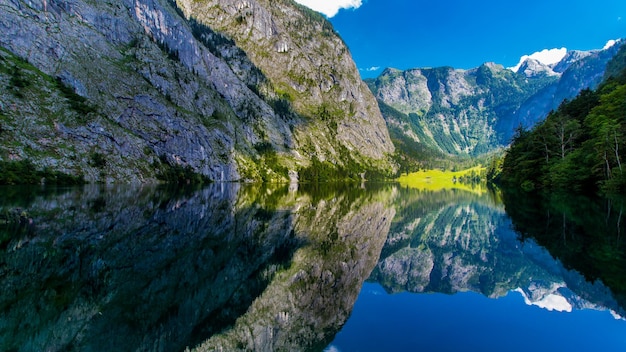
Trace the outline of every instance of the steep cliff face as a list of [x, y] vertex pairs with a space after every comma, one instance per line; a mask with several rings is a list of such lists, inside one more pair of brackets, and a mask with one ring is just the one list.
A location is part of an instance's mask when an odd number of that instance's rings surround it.
[[[346, 48], [327, 22], [314, 17], [313, 25], [295, 28], [290, 22], [297, 14], [305, 23], [308, 17], [303, 9], [289, 2], [279, 4], [223, 1], [209, 8], [219, 16], [209, 17], [199, 8], [190, 11], [190, 2], [179, 3], [188, 19], [173, 1], [162, 0], [74, 1], [8, 1], [0, 5], [0, 46], [4, 47], [2, 63], [2, 126], [12, 134], [0, 133], [0, 157], [3, 161], [30, 159], [39, 167], [48, 167], [73, 174], [83, 174], [88, 181], [153, 181], [167, 164], [187, 167], [214, 180], [265, 179], [287, 179], [287, 171], [305, 167], [313, 155], [340, 164], [351, 158], [366, 166], [387, 166], [385, 157], [393, 148], [374, 99], [361, 83]], [[232, 20], [250, 28], [248, 42], [266, 43], [258, 46], [247, 45], [224, 25], [232, 11], [245, 11], [254, 13], [249, 23], [235, 16]], [[291, 63], [291, 73], [306, 78], [291, 86], [285, 83], [287, 62]], [[15, 74], [25, 79], [26, 86], [13, 86]], [[90, 155], [104, 155], [104, 162], [92, 162]], [[74, 106], [74, 99], [84, 103], [83, 108]], [[273, 41], [278, 32], [282, 41]]]
[[529, 58], [515, 71], [489, 62], [472, 70], [456, 70], [449, 67], [406, 70], [387, 69], [376, 80], [368, 80], [368, 84], [379, 101], [396, 110], [401, 114], [385, 113], [385, 118], [389, 127], [405, 139], [410, 139], [417, 143], [423, 143], [447, 154], [477, 155], [507, 144], [517, 126], [522, 125], [530, 126], [543, 117], [562, 102], [575, 96], [584, 88], [593, 88], [599, 84], [607, 64], [617, 51], [621, 43], [605, 50], [584, 52], [576, 51], [570, 52], [556, 65], [546, 65]]
[[389, 125], [396, 126], [406, 133], [410, 131], [420, 137], [414, 141], [424, 143], [446, 153], [476, 155], [486, 152], [498, 143], [499, 138], [496, 126], [499, 116], [508, 113], [529, 98], [536, 85], [540, 88], [556, 79], [542, 76], [535, 79], [527, 79], [499, 65], [488, 63], [478, 68], [466, 71], [447, 67], [427, 69], [417, 69], [405, 71], [387, 70], [377, 79], [369, 82], [372, 90], [381, 101], [405, 115], [405, 119], [391, 118], [387, 119]]
[[[176, 2], [188, 18], [195, 19], [225, 33], [247, 52], [251, 60], [269, 80], [269, 85], [259, 89], [276, 98], [285, 99], [298, 113], [306, 118], [300, 126], [295, 126], [294, 132], [298, 140], [312, 148], [319, 149], [320, 144], [332, 145], [332, 139], [336, 139], [352, 153], [358, 151], [368, 157], [379, 159], [386, 153], [393, 153], [393, 146], [376, 102], [361, 79], [345, 44], [332, 28], [331, 24], [319, 14], [287, 0], [273, 1], [266, 0], [226, 1], [200, 1], [178, 0]], [[325, 125], [330, 125], [330, 134], [315, 133], [316, 129], [325, 129]], [[334, 148], [330, 148], [332, 153], [339, 152]]]

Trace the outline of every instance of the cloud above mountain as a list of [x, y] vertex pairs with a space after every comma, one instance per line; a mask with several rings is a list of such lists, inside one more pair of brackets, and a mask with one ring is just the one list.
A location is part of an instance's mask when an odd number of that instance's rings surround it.
[[559, 62], [564, 58], [567, 53], [567, 48], [563, 47], [559, 49], [556, 48], [552, 49], [545, 49], [539, 52], [536, 52], [530, 55], [523, 55], [520, 59], [519, 63], [516, 66], [509, 68], [513, 71], [517, 72], [521, 65], [528, 59], [532, 59], [536, 60], [545, 65], [550, 65], [555, 64]]
[[611, 47], [617, 43], [617, 40], [611, 40], [607, 41], [607, 42], [603, 48], [603, 50], [605, 50]]
[[331, 18], [337, 14], [340, 9], [355, 9], [359, 8], [362, 4], [362, 0], [295, 0], [296, 2], [312, 9], [316, 11], [320, 12], [329, 18]]

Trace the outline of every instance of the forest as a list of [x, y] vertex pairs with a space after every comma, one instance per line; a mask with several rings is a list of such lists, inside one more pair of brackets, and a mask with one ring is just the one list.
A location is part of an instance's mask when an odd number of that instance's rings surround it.
[[519, 127], [512, 140], [511, 145], [503, 160], [494, 160], [489, 167], [488, 175], [503, 186], [520, 187], [526, 191], [539, 190], [564, 190], [588, 194], [601, 193], [616, 194], [626, 190], [626, 175], [623, 170], [626, 165], [622, 165], [626, 143], [626, 70], [622, 70], [619, 74], [609, 77], [594, 91], [588, 89], [584, 90], [573, 100], [563, 102], [557, 110], [550, 112], [545, 119], [530, 129]]

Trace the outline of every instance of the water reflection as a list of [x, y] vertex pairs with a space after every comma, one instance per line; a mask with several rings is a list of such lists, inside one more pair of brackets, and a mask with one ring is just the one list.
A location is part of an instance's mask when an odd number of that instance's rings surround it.
[[[444, 190], [433, 192], [405, 189], [399, 197], [405, 202], [398, 210], [379, 262], [369, 279], [378, 282], [389, 292], [439, 293], [478, 292], [490, 298], [503, 297], [513, 290], [521, 293], [527, 303], [550, 310], [563, 311], [587, 308], [612, 311], [617, 316], [625, 316], [623, 306], [603, 282], [586, 279], [584, 275], [564, 265], [532, 238], [520, 242], [520, 235], [513, 230], [513, 226], [502, 202], [488, 193], [481, 195], [458, 191]], [[543, 223], [538, 216], [531, 216], [531, 224]], [[623, 274], [623, 267], [611, 267]], [[514, 206], [507, 203], [507, 212]]]
[[622, 198], [612, 199], [591, 199], [587, 197], [558, 194], [545, 195], [532, 197], [522, 197], [512, 191], [505, 193], [506, 210], [513, 222], [514, 227], [523, 241], [532, 240], [544, 247], [568, 269], [581, 273], [589, 283], [599, 281], [609, 287], [621, 307], [626, 307], [626, 242], [621, 238], [626, 229], [626, 224], [622, 219], [626, 205], [626, 200]]
[[118, 351], [132, 350], [175, 351], [200, 345], [198, 350], [233, 349], [269, 350], [301, 348], [307, 346], [325, 345], [347, 318], [363, 281], [375, 265], [394, 214], [388, 203], [389, 189], [370, 191], [358, 189], [319, 192], [291, 191], [286, 187], [262, 187], [218, 184], [199, 190], [185, 190], [149, 187], [91, 187], [57, 190], [5, 188], [0, 205], [0, 335], [0, 350], [39, 351], [43, 350]]
[[[239, 350], [272, 351], [322, 350], [361, 316], [353, 308], [365, 280], [379, 283], [386, 292], [441, 293], [453, 298], [456, 306], [483, 307], [475, 296], [495, 298], [520, 295], [529, 306], [555, 311], [608, 310], [617, 318], [624, 317], [624, 276], [621, 209], [618, 202], [600, 203], [576, 200], [584, 209], [563, 208], [572, 200], [536, 200], [494, 192], [466, 192], [462, 190], [415, 190], [393, 185], [341, 185], [306, 187], [217, 184], [201, 189], [174, 189], [144, 186], [103, 187], [98, 186], [64, 189], [0, 188], [0, 351], [124, 351]], [[375, 309], [380, 319], [390, 306], [380, 306]], [[410, 309], [408, 301], [394, 300], [390, 303]], [[477, 292], [470, 301], [458, 292]], [[582, 213], [589, 214], [589, 220], [581, 221]], [[354, 338], [359, 340], [365, 332], [360, 330]]]
[[447, 351], [470, 350], [492, 351], [565, 350], [623, 350], [626, 346], [626, 321], [621, 289], [626, 273], [622, 260], [625, 247], [620, 242], [621, 225], [621, 208], [615, 200], [598, 203], [592, 199], [546, 198], [529, 199], [529, 195], [505, 194], [502, 198], [496, 193], [472, 193], [459, 190], [422, 190], [403, 188], [398, 190], [395, 204], [396, 214], [379, 260], [358, 298], [351, 317], [326, 350], [332, 351], [425, 350]]

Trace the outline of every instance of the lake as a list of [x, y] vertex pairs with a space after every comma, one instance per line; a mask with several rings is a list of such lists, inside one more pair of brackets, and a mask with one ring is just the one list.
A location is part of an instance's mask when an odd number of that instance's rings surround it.
[[289, 185], [281, 186], [214, 184], [201, 188], [154, 186], [88, 186], [72, 188], [0, 187], [0, 350], [5, 351], [323, 351], [429, 351], [626, 350], [626, 250], [622, 200], [506, 193], [481, 187], [474, 189], [419, 190], [394, 184]]

